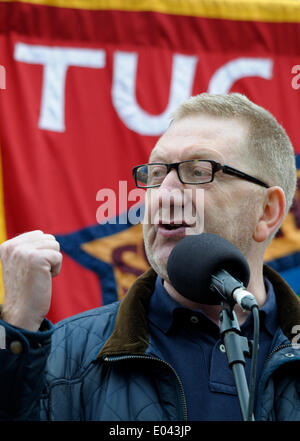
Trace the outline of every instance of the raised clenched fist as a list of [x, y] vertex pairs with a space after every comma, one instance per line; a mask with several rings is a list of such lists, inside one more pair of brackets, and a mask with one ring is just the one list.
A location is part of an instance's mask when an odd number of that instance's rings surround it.
[[62, 260], [62, 256], [60, 252], [60, 247], [54, 236], [50, 234], [46, 234], [38, 230], [25, 233], [4, 242], [0, 247], [0, 257], [2, 265], [3, 278], [5, 293], [4, 301], [2, 307], [2, 319], [11, 324], [32, 331], [37, 331], [48, 312], [50, 307], [52, 290], [52, 277], [58, 275], [60, 271]]

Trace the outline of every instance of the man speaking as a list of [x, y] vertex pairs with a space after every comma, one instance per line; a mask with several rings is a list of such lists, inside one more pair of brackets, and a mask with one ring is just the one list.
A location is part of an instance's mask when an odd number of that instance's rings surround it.
[[[0, 322], [6, 333], [6, 349], [0, 351], [0, 415], [2, 420], [93, 420], [176, 421], [181, 420], [218, 421], [239, 421], [241, 417], [236, 388], [220, 339], [219, 322], [220, 304], [203, 304], [182, 295], [171, 283], [167, 268], [169, 256], [175, 245], [186, 236], [210, 233], [223, 237], [233, 244], [246, 259], [250, 269], [248, 289], [255, 297], [259, 307], [260, 327], [254, 410], [255, 419], [273, 421], [300, 420], [300, 351], [292, 342], [294, 327], [300, 324], [300, 300], [276, 272], [263, 265], [266, 248], [280, 227], [291, 205], [295, 193], [296, 175], [294, 151], [287, 134], [271, 114], [238, 93], [226, 95], [202, 94], [191, 98], [181, 105], [174, 114], [170, 126], [154, 147], [148, 163], [135, 167], [133, 171], [137, 186], [147, 189], [145, 217], [143, 224], [145, 248], [151, 269], [135, 282], [123, 300], [67, 319], [54, 326], [46, 319], [51, 300], [52, 277], [59, 274], [62, 261], [58, 243], [53, 236], [39, 231], [28, 232], [5, 242], [0, 247], [5, 293]], [[243, 335], [253, 339], [253, 315], [236, 305], [234, 309]], [[167, 198], [175, 190], [178, 195], [190, 190], [187, 203], [193, 208], [193, 217], [178, 214], [185, 198]], [[204, 191], [203, 203], [198, 202], [199, 188]], [[246, 364], [246, 374], [249, 379], [250, 360]], [[169, 208], [168, 217], [164, 208], [168, 200]]]

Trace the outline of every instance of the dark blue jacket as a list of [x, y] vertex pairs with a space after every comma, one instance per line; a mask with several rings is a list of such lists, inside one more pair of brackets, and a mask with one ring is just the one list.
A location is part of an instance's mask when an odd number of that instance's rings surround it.
[[[7, 420], [130, 420], [141, 421], [146, 420], [159, 421], [188, 419], [183, 388], [179, 378], [173, 368], [156, 356], [156, 349], [148, 332], [147, 319], [147, 306], [155, 284], [156, 274], [150, 270], [136, 281], [123, 300], [64, 320], [54, 327], [45, 320], [41, 331], [33, 333], [16, 328], [1, 321], [6, 333], [6, 349], [0, 349], [0, 420]], [[277, 301], [281, 330], [274, 337], [273, 348], [266, 362], [257, 395], [256, 419], [273, 421], [300, 420], [300, 352], [290, 340], [296, 338], [294, 325], [300, 325], [300, 300], [280, 277], [272, 270], [265, 268], [265, 274], [273, 284]]]

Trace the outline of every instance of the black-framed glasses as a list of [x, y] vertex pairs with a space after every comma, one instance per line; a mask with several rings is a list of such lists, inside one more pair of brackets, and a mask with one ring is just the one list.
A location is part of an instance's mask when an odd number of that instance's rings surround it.
[[184, 184], [203, 184], [212, 182], [216, 172], [221, 171], [226, 174], [237, 177], [264, 187], [269, 189], [269, 185], [258, 179], [239, 170], [212, 160], [206, 160], [197, 159], [193, 160], [188, 160], [175, 163], [154, 163], [144, 164], [134, 167], [132, 171], [136, 186], [140, 188], [148, 188], [159, 187], [171, 169], [176, 169], [179, 180]]

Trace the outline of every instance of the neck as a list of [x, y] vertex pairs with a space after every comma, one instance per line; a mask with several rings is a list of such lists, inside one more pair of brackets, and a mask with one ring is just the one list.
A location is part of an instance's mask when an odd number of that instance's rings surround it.
[[[209, 305], [197, 303], [190, 300], [184, 297], [173, 287], [169, 281], [164, 280], [164, 286], [169, 295], [175, 300], [183, 306], [193, 310], [197, 309], [201, 309], [214, 323], [219, 324], [219, 317], [221, 310], [221, 305]], [[250, 280], [247, 289], [250, 293], [254, 295], [258, 303], [259, 307], [263, 306], [266, 300], [266, 292], [263, 278], [262, 265], [260, 267], [251, 265], [249, 262], [250, 270]], [[249, 313], [242, 310], [239, 305], [235, 305], [234, 310], [236, 314], [239, 324], [242, 325], [245, 321]]]

